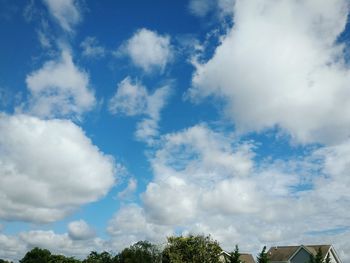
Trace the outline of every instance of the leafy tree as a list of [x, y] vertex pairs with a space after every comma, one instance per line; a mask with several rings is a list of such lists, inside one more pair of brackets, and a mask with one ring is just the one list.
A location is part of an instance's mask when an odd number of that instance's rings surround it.
[[127, 248], [126, 248], [120, 253], [115, 257], [115, 263], [157, 263], [161, 262], [161, 253], [157, 247], [157, 246], [147, 241], [140, 241]]
[[23, 263], [48, 263], [50, 259], [51, 255], [51, 253], [49, 250], [45, 249], [41, 249], [37, 247], [36, 247], [31, 250], [32, 251], [27, 252], [25, 256], [18, 262]]
[[240, 259], [240, 255], [238, 245], [237, 246], [236, 244], [235, 249], [234, 251], [230, 253], [229, 263], [243, 263]]
[[95, 252], [97, 251], [92, 251], [84, 261], [83, 259], [83, 263], [112, 263], [114, 262], [112, 257], [111, 254], [105, 251], [101, 253]]
[[264, 246], [262, 250], [259, 254], [257, 258], [257, 263], [269, 263], [269, 260], [268, 255], [266, 251], [266, 246]]
[[3, 259], [0, 259], [0, 263], [12, 263], [12, 260], [11, 262]]
[[219, 262], [219, 254], [222, 250], [219, 245], [217, 241], [213, 240], [210, 236], [201, 236], [203, 235], [193, 236], [192, 235], [187, 237], [179, 236], [181, 237], [168, 237], [168, 243], [166, 247], [163, 252], [163, 262], [176, 263], [185, 263], [183, 262], [192, 263], [215, 263]]
[[62, 255], [51, 255], [49, 261], [49, 263], [81, 263], [81, 261], [77, 259], [75, 259], [71, 257], [66, 257]]

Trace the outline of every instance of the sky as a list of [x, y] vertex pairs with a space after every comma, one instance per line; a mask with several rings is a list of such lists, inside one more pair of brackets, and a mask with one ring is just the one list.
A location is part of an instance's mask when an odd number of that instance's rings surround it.
[[70, 256], [84, 258], [91, 250], [116, 252], [140, 240], [147, 240], [162, 245], [170, 235], [209, 234], [230, 252], [237, 243], [241, 251], [256, 254], [264, 246], [307, 244], [333, 244], [343, 262], [350, 262], [350, 127], [349, 2], [345, 0], [276, 0], [178, 0], [117, 0], [34, 0], [22, 1], [0, 0], [0, 258], [18, 260], [30, 249], [37, 246]]

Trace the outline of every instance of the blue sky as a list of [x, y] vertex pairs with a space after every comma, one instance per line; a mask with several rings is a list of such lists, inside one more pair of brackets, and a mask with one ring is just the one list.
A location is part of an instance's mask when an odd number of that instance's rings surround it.
[[329, 243], [334, 245], [344, 262], [350, 259], [349, 205], [350, 131], [350, 71], [348, 63], [348, 22], [349, 4], [346, 0], [318, 1], [241, 1], [237, 0], [127, 1], [39, 0], [23, 1], [0, 0], [0, 32], [2, 36], [0, 54], [0, 257], [16, 260], [34, 246], [44, 247], [56, 252], [83, 258], [92, 250], [118, 251], [134, 242], [146, 239], [159, 244], [164, 243], [166, 236], [177, 234], [211, 234], [228, 251], [238, 243], [242, 251], [256, 253], [262, 246]]

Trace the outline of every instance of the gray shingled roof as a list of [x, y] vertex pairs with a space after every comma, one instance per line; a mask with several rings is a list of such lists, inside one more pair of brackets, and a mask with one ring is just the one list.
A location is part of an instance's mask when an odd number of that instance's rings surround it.
[[249, 254], [243, 253], [240, 255], [240, 260], [246, 263], [255, 263], [255, 261], [252, 255], [253, 254]]
[[[253, 254], [244, 253], [240, 253], [240, 258], [239, 258], [242, 262], [247, 263], [255, 263], [255, 261], [252, 255]], [[220, 254], [224, 255], [226, 259], [231, 255], [228, 252], [224, 251], [223, 250]]]
[[[279, 262], [288, 261], [293, 254], [301, 247], [299, 246], [278, 246], [276, 247], [271, 247], [268, 252], [268, 255], [270, 259], [270, 261], [274, 262], [278, 261]], [[311, 253], [315, 256], [319, 248], [321, 248], [322, 253], [325, 257], [330, 247], [330, 245], [305, 245], [304, 247]]]
[[267, 253], [270, 260], [271, 261], [288, 261], [291, 256], [295, 253], [300, 246], [277, 246], [275, 247], [271, 247]]

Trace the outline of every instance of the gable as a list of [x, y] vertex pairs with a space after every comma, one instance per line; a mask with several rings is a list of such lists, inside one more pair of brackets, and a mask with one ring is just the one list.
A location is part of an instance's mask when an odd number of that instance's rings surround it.
[[302, 245], [301, 247], [290, 260], [291, 263], [308, 263], [310, 258], [310, 254]]

